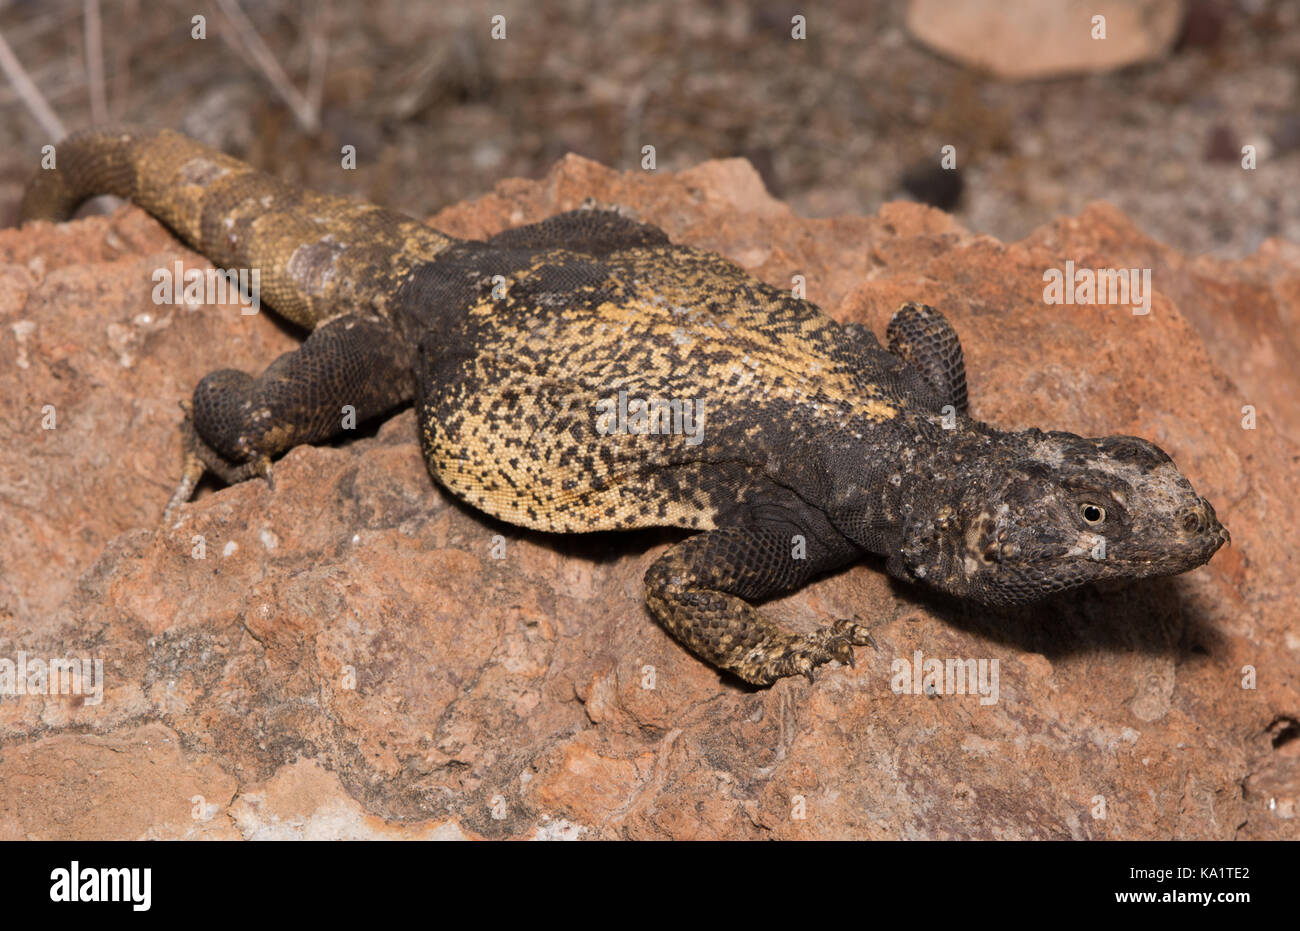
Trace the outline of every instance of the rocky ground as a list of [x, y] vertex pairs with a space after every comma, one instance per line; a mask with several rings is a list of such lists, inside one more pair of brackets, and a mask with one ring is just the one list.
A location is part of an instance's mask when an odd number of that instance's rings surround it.
[[[319, 189], [359, 196], [422, 216], [491, 190], [502, 177], [540, 178], [569, 151], [622, 170], [639, 167], [644, 145], [654, 145], [659, 169], [683, 170], [710, 158], [739, 155], [753, 162], [770, 191], [802, 216], [869, 215], [890, 200], [913, 197], [904, 180], [934, 169], [942, 146], [953, 145], [965, 190], [951, 208], [964, 227], [1009, 241], [1102, 198], [1118, 206], [1146, 233], [1191, 255], [1250, 256], [1270, 236], [1300, 241], [1300, 149], [1300, 3], [1282, 0], [961, 0], [962, 17], [944, 10], [946, 0], [709, 0], [620, 3], [603, 0], [478, 0], [448, 4], [385, 0], [262, 0], [242, 6], [295, 88], [310, 94], [315, 50], [321, 48], [319, 129], [307, 132], [292, 117], [218, 8], [207, 10], [207, 39], [191, 39], [192, 3], [102, 0], [108, 118], [180, 129], [271, 172]], [[92, 120], [81, 0], [0, 5], [0, 29], [56, 113], [73, 129]], [[943, 34], [979, 64], [1009, 69], [1032, 52], [1050, 60], [1056, 49], [1030, 36], [1018, 7], [1066, 9], [1076, 28], [1064, 41], [1086, 61], [1105, 66], [1108, 48], [1131, 45], [1134, 29], [1126, 5], [1145, 20], [1173, 7], [1187, 10], [1173, 45], [1135, 66], [1016, 82], [952, 59], [915, 38]], [[0, 222], [11, 216], [43, 145], [54, 142], [0, 81]], [[1105, 43], [1091, 39], [1089, 20], [1101, 8], [1110, 15], [1111, 34]], [[337, 154], [345, 144], [357, 148], [357, 169], [341, 171]], [[909, 28], [908, 7], [928, 15], [931, 29]], [[1257, 147], [1257, 169], [1240, 167], [1243, 144]], [[805, 16], [806, 40], [790, 38], [795, 14]], [[490, 38], [495, 15], [505, 16], [506, 39]]]
[[[269, 315], [152, 304], [150, 273], [159, 266], [202, 263], [135, 207], [65, 225], [0, 231], [0, 539], [0, 658], [86, 656], [104, 660], [103, 700], [28, 695], [0, 698], [0, 838], [184, 837], [1079, 838], [1300, 838], [1300, 664], [1296, 404], [1300, 247], [1272, 239], [1246, 261], [1188, 257], [1143, 235], [1119, 209], [1099, 204], [1008, 243], [970, 232], [945, 212], [912, 204], [887, 204], [874, 216], [804, 220], [769, 195], [747, 161], [711, 161], [677, 174], [620, 173], [568, 156], [537, 181], [512, 180], [432, 218], [449, 233], [477, 237], [598, 199], [630, 206], [678, 240], [719, 251], [779, 287], [804, 274], [810, 300], [879, 331], [901, 299], [925, 300], [950, 315], [966, 347], [974, 414], [1002, 426], [1145, 435], [1170, 451], [1234, 536], [1209, 565], [1178, 579], [1073, 594], [1053, 604], [1001, 614], [950, 604], [888, 581], [875, 560], [827, 578], [769, 606], [796, 627], [855, 613], [874, 622], [878, 647], [858, 650], [856, 666], [751, 690], [696, 660], [655, 625], [641, 603], [641, 574], [672, 536], [653, 533], [561, 539], [523, 532], [478, 516], [435, 488], [422, 465], [410, 410], [344, 444], [294, 449], [277, 467], [274, 492], [258, 481], [207, 491], [170, 526], [157, 526], [178, 469], [177, 404], [211, 368], [259, 370], [296, 340]], [[1114, 306], [1045, 306], [1042, 273], [1069, 260], [1086, 267], [1150, 267], [1156, 294], [1149, 316]], [[999, 661], [999, 696], [896, 694], [890, 668], [922, 656]]]

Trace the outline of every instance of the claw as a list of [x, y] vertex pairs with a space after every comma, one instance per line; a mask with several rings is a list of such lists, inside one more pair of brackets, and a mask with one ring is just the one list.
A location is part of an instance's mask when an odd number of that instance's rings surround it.
[[269, 490], [274, 491], [275, 485], [272, 467], [272, 463], [269, 457], [263, 456], [256, 460], [254, 471], [266, 480]]
[[874, 645], [874, 641], [871, 637], [869, 631], [855, 619], [839, 619], [832, 625], [832, 629], [837, 633], [844, 635], [851, 643], [858, 646], [867, 645]]

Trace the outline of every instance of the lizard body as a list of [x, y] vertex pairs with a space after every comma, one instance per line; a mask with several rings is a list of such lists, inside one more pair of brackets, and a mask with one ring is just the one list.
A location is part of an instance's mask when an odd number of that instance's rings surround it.
[[1202, 565], [1229, 538], [1211, 508], [1158, 446], [1136, 437], [1085, 438], [1062, 432], [1003, 432], [969, 417], [961, 343], [943, 315], [925, 305], [905, 304], [890, 322], [885, 349], [865, 327], [839, 324], [814, 305], [755, 279], [716, 254], [672, 243], [659, 229], [605, 210], [579, 210], [477, 241], [458, 240], [384, 208], [297, 189], [173, 132], [98, 129], [59, 144], [57, 170], [38, 174], [24, 199], [24, 218], [64, 219], [86, 197], [109, 192], [135, 201], [219, 266], [261, 269], [265, 302], [312, 334], [258, 377], [230, 370], [215, 371], [198, 384], [186, 423], [187, 466], [172, 507], [187, 498], [205, 468], [229, 482], [271, 472], [271, 459], [293, 446], [339, 433], [345, 404], [364, 420], [410, 400], [416, 404], [423, 455], [434, 478], [471, 505], [515, 525], [566, 533], [668, 525], [701, 531], [669, 548], [646, 572], [646, 604], [670, 632], [700, 656], [754, 684], [766, 684], [835, 659], [851, 663], [853, 645], [871, 642], [865, 626], [844, 619], [806, 636], [784, 630], [752, 605], [871, 553], [883, 555], [891, 575], [985, 604], [1021, 604], [1094, 580], [1174, 574]]

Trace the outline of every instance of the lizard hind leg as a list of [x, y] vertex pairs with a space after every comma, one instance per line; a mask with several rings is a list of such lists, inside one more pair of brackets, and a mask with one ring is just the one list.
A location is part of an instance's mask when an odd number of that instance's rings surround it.
[[204, 471], [210, 471], [229, 484], [259, 475], [271, 480], [271, 460], [293, 446], [325, 440], [412, 398], [413, 393], [410, 354], [391, 324], [378, 317], [350, 313], [322, 324], [295, 350], [278, 357], [258, 378], [229, 368], [211, 373], [199, 382], [182, 428], [185, 459], [182, 478], [165, 512], [165, 520], [192, 494]]
[[918, 370], [939, 394], [944, 404], [951, 404], [958, 413], [967, 413], [968, 399], [964, 356], [958, 335], [946, 318], [932, 306], [916, 303], [906, 303], [894, 313], [888, 324], [886, 334], [889, 351], [903, 358]]

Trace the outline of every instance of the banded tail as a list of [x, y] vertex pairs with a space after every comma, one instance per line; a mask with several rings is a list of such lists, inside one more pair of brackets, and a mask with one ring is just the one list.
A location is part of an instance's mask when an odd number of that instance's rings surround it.
[[56, 145], [56, 168], [40, 171], [28, 186], [21, 207], [21, 220], [67, 220], [83, 201], [102, 194], [117, 195], [140, 206], [219, 267], [260, 269], [261, 297], [277, 314], [309, 329], [341, 313], [372, 311], [386, 317], [385, 299], [414, 267], [431, 259], [456, 241], [405, 215], [358, 201], [304, 190], [280, 181], [242, 162], [173, 131], [104, 127], [72, 134]]

